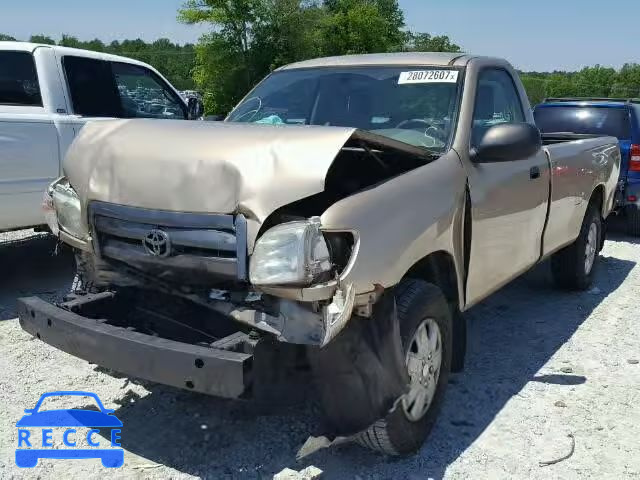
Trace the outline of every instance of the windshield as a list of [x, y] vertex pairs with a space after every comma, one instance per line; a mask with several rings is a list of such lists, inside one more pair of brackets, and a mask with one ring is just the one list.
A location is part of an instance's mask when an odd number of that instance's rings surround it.
[[322, 68], [282, 71], [272, 74], [259, 84], [230, 114], [226, 121], [262, 123], [281, 125], [318, 125], [352, 127], [365, 130], [413, 145], [433, 150], [444, 150], [450, 142], [458, 97], [459, 71], [454, 69], [420, 67], [422, 68], [352, 67], [348, 68]]
[[630, 139], [630, 120], [628, 111], [624, 108], [614, 107], [561, 106], [563, 107], [545, 107], [537, 108], [534, 113], [535, 122], [542, 133], [570, 132], [580, 134], [594, 134], [614, 136], [620, 139]]

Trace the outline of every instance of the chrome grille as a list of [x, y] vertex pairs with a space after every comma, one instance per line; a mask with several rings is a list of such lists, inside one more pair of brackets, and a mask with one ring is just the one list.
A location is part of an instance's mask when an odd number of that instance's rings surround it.
[[[124, 206], [101, 202], [92, 202], [88, 205], [96, 255], [123, 262], [133, 267], [168, 280], [173, 280], [189, 284], [211, 284], [217, 281], [236, 280], [246, 281], [247, 271], [247, 248], [246, 219], [241, 215], [205, 214], [163, 211]], [[149, 233], [158, 230], [164, 233], [170, 243], [170, 252], [168, 256], [154, 256], [142, 243]]]

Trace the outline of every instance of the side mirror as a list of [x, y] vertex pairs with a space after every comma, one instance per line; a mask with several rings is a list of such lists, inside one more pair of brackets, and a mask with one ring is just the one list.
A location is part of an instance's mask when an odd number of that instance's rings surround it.
[[487, 163], [520, 160], [533, 156], [542, 148], [542, 141], [540, 131], [534, 126], [527, 123], [505, 123], [492, 126], [485, 133], [478, 146], [471, 151], [471, 160], [477, 163]]
[[195, 120], [200, 118], [204, 112], [204, 106], [203, 102], [199, 99], [195, 97], [189, 97], [187, 102], [188, 110], [188, 118], [191, 120]]
[[213, 121], [215, 122], [222, 121], [225, 119], [225, 115], [221, 114], [217, 114], [213, 115], [205, 116], [203, 119], [206, 121]]

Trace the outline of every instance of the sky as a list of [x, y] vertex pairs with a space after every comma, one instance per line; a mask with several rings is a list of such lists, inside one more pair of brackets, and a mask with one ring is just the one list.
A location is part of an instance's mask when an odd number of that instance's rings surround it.
[[[404, 11], [406, 24], [412, 30], [447, 36], [469, 53], [504, 57], [518, 68], [526, 71], [573, 70], [596, 64], [618, 67], [627, 62], [640, 62], [640, 49], [636, 48], [636, 33], [640, 19], [640, 0], [398, 0]], [[58, 38], [64, 33], [86, 40], [96, 38], [106, 41], [139, 38], [149, 41], [164, 36], [178, 43], [195, 42], [207, 27], [182, 25], [176, 21], [176, 12], [184, 0], [0, 0], [0, 31], [22, 40], [39, 33]]]

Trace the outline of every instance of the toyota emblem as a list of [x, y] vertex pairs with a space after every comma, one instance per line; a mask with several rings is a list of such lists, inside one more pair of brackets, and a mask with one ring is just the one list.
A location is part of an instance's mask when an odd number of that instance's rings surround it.
[[169, 235], [162, 230], [154, 229], [145, 235], [142, 242], [145, 249], [150, 255], [161, 257], [168, 257], [171, 252], [171, 245]]

